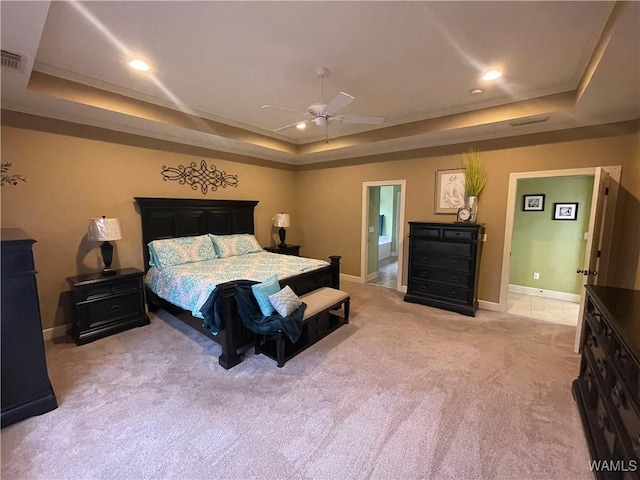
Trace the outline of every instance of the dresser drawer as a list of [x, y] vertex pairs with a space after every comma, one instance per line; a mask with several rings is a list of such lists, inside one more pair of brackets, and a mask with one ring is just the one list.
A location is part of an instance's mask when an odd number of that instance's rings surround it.
[[611, 379], [611, 368], [607, 358], [600, 344], [597, 336], [592, 332], [587, 332], [585, 343], [585, 349], [587, 356], [593, 363], [593, 370], [597, 376], [598, 375], [601, 380], [601, 384], [603, 385], [607, 384], [607, 380]]
[[30, 248], [25, 248], [21, 246], [14, 247], [3, 243], [2, 249], [2, 253], [0, 257], [1, 261], [1, 270], [4, 275], [31, 273], [34, 271], [34, 265], [32, 252]]
[[141, 277], [137, 276], [126, 279], [120, 279], [116, 281], [106, 281], [98, 283], [94, 285], [85, 285], [74, 288], [74, 294], [78, 302], [94, 300], [110, 296], [124, 294], [122, 293], [134, 292], [142, 290], [142, 281]]
[[640, 440], [640, 417], [636, 408], [625, 387], [623, 381], [616, 377], [610, 392], [610, 401], [615, 410], [620, 423], [621, 430], [625, 432], [627, 437], [622, 441], [625, 446], [625, 450], [629, 453], [633, 453], [640, 458], [640, 443], [637, 442]]
[[443, 239], [453, 239], [476, 240], [476, 234], [477, 230], [471, 230], [449, 229], [446, 228], [442, 230], [442, 235]]
[[107, 297], [103, 299], [94, 301], [86, 302], [78, 306], [81, 312], [81, 317], [85, 323], [82, 327], [88, 329], [103, 325], [106, 323], [118, 322], [128, 317], [132, 317], [144, 315], [144, 306], [142, 292], [135, 292], [122, 295]]
[[420, 239], [415, 239], [412, 245], [415, 252], [423, 252], [442, 255], [462, 256], [471, 257], [472, 251], [472, 245], [467, 243], [446, 242], [432, 241]]
[[468, 303], [470, 293], [468, 289], [430, 282], [416, 281], [412, 281], [408, 293], [412, 294], [428, 296], [432, 298], [441, 298], [451, 302], [460, 303]]
[[415, 266], [411, 268], [411, 278], [417, 280], [426, 280], [445, 283], [456, 286], [460, 286], [466, 288], [470, 286], [471, 279], [470, 275], [465, 274], [434, 269], [427, 267]]
[[417, 226], [413, 225], [411, 229], [411, 237], [441, 238], [441, 229], [437, 227], [427, 226]]
[[437, 268], [453, 270], [459, 272], [470, 273], [472, 264], [470, 260], [457, 258], [443, 257], [430, 254], [426, 254], [421, 252], [415, 252], [411, 259], [413, 264], [417, 266], [428, 266]]

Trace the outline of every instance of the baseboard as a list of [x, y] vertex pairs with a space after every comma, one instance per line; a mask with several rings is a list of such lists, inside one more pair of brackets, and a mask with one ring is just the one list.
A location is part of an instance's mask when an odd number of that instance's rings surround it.
[[535, 288], [518, 285], [509, 284], [509, 292], [527, 294], [529, 295], [555, 299], [576, 303], [580, 303], [580, 295], [576, 294], [569, 293]]
[[377, 271], [367, 275], [366, 280], [367, 278], [367, 282], [375, 280], [379, 277], [379, 271]]
[[491, 311], [499, 311], [499, 305], [498, 303], [481, 300], [478, 300], [478, 305], [480, 309]]
[[407, 293], [407, 285], [401, 285], [400, 291], [404, 293]]
[[58, 326], [52, 328], [44, 329], [42, 333], [44, 341], [65, 336], [67, 331], [70, 329], [71, 324], [66, 324]]
[[364, 283], [361, 277], [354, 276], [346, 274], [340, 274], [340, 280], [348, 281], [358, 283]]

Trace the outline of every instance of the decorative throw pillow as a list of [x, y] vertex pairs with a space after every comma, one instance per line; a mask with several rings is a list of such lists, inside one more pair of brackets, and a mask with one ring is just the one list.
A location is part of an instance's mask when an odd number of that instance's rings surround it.
[[273, 314], [275, 310], [269, 299], [269, 296], [279, 291], [280, 287], [277, 275], [274, 274], [262, 283], [252, 285], [251, 288], [262, 313], [265, 316], [269, 316]]
[[181, 237], [151, 241], [148, 245], [150, 256], [150, 265], [155, 266], [161, 269], [170, 266], [218, 258], [213, 243], [208, 235], [202, 235], [198, 236]]
[[215, 246], [219, 257], [222, 258], [241, 255], [254, 252], [258, 252], [263, 250], [255, 238], [255, 236], [251, 234], [216, 235], [210, 234], [211, 237]]
[[280, 291], [269, 296], [269, 300], [279, 314], [284, 317], [288, 316], [301, 306], [302, 302], [299, 297], [295, 294], [291, 288], [287, 285]]

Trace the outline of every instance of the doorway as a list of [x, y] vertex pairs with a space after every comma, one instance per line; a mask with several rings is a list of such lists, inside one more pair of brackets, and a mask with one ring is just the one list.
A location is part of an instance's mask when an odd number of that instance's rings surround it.
[[[611, 235], [621, 171], [621, 166], [603, 167], [517, 173], [510, 174], [504, 243], [500, 293], [499, 311], [507, 312], [509, 305], [509, 285], [511, 276], [512, 256], [512, 248], [514, 237], [514, 221], [516, 209], [525, 209], [524, 204], [517, 204], [518, 181], [525, 179], [539, 179], [561, 177], [584, 176], [593, 177], [593, 182], [588, 219], [588, 226], [583, 237], [586, 241], [584, 247], [584, 257], [574, 275], [585, 275], [578, 278], [580, 283], [579, 303], [576, 330], [575, 349], [577, 350], [582, 332], [584, 302], [585, 296], [584, 284], [599, 283], [606, 284], [611, 242]], [[549, 209], [544, 208], [553, 219], [555, 205], [551, 204]], [[551, 242], [546, 248], [555, 248]], [[533, 194], [540, 192], [529, 192]]]
[[402, 291], [402, 275], [404, 235], [404, 219], [406, 180], [391, 180], [393, 181], [363, 182], [362, 238], [361, 247], [361, 282]]

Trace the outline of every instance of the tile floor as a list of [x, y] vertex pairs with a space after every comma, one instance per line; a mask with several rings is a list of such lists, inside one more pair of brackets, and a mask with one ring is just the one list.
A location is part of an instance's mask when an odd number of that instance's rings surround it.
[[555, 299], [512, 292], [509, 292], [507, 312], [518, 315], [559, 324], [576, 326], [579, 313], [579, 304]]
[[378, 265], [379, 271], [378, 269], [379, 274], [378, 278], [367, 283], [375, 285], [396, 289], [397, 287], [398, 266], [397, 257], [389, 257], [379, 261]]

